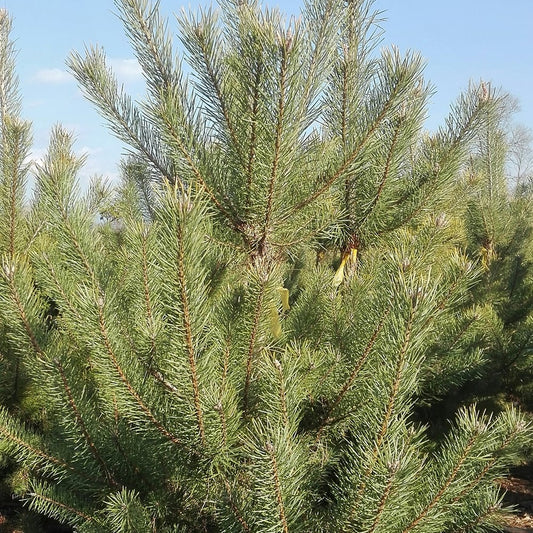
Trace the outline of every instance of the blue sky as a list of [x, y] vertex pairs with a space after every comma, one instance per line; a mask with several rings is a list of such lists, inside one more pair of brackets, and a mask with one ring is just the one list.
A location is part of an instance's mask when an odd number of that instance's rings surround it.
[[[113, 0], [0, 0], [0, 7], [6, 7], [14, 18], [13, 36], [18, 50], [17, 68], [23, 99], [23, 113], [34, 125], [34, 156], [39, 157], [45, 152], [51, 127], [58, 122], [75, 132], [77, 150], [89, 156], [81, 178], [85, 183], [94, 173], [116, 178], [122, 147], [107, 131], [95, 109], [86, 101], [65, 68], [65, 59], [71, 50], [82, 50], [86, 44], [98, 44], [103, 46], [119, 77], [134, 94], [140, 94], [142, 87], [141, 74], [118, 19], [114, 14]], [[515, 119], [529, 128], [533, 127], [533, 0], [450, 0], [446, 1], [416, 0], [375, 0], [375, 8], [383, 11], [383, 47], [394, 43], [403, 51], [410, 49], [419, 51], [426, 60], [426, 77], [434, 85], [436, 92], [431, 101], [427, 126], [431, 130], [442, 123], [450, 104], [471, 80], [486, 80], [514, 95], [520, 101], [521, 109]], [[170, 28], [178, 29], [171, 15], [184, 7], [194, 9], [198, 2], [185, 3], [179, 0], [161, 0], [161, 11], [170, 16]], [[298, 13], [301, 1], [266, 0], [267, 5], [278, 5], [285, 12]]]

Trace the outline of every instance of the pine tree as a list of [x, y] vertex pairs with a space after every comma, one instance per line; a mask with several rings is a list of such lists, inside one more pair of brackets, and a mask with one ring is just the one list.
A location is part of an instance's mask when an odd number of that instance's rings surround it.
[[[9, 235], [2, 234], [0, 302], [7, 365], [17, 360], [41, 406], [32, 423], [7, 403], [0, 411], [0, 446], [20, 467], [18, 491], [30, 508], [87, 532], [255, 531], [260, 532], [448, 532], [496, 530], [504, 514], [496, 482], [530, 433], [521, 415], [512, 408], [492, 417], [469, 407], [458, 412], [445, 438], [433, 442], [413, 415], [417, 399], [434, 379], [443, 390], [477, 365], [477, 358], [457, 349], [438, 359], [434, 347], [441, 330], [467, 313], [471, 288], [480, 278], [483, 269], [465, 255], [455, 228], [454, 194], [476, 134], [497, 97], [476, 86], [460, 97], [445, 126], [432, 136], [421, 130], [430, 89], [423, 79], [421, 58], [389, 50], [376, 54], [377, 28], [372, 2], [308, 1], [300, 19], [285, 20], [276, 10], [264, 10], [255, 2], [222, 1], [220, 13], [210, 10], [180, 17], [181, 37], [192, 74], [185, 78], [166, 25], [156, 7], [143, 0], [115, 1], [146, 79], [146, 101], [133, 103], [117, 82], [98, 47], [71, 56], [69, 66], [88, 96], [131, 151], [122, 186], [116, 191], [99, 182], [83, 195], [75, 178], [84, 161], [73, 154], [72, 136], [59, 126], [53, 130], [47, 156], [37, 168], [33, 202], [2, 204], [0, 217], [29, 215], [15, 231], [22, 244], [11, 254]], [[24, 169], [2, 177], [13, 189]]]
[[482, 392], [492, 394], [506, 392], [532, 405], [531, 385], [533, 378], [533, 251], [531, 247], [533, 227], [533, 197], [522, 185], [512, 190], [508, 176], [508, 164], [511, 148], [506, 130], [512, 110], [509, 97], [504, 95], [499, 105], [490, 110], [484, 126], [480, 131], [467, 170], [468, 179], [474, 183], [470, 190], [470, 199], [467, 211], [467, 238], [469, 253], [472, 257], [479, 258], [483, 267], [483, 282], [475, 289], [475, 297], [479, 305], [483, 305], [486, 318], [486, 356], [487, 362], [483, 377]]
[[[26, 179], [29, 170], [27, 160], [31, 144], [30, 125], [20, 118], [20, 98], [18, 92], [18, 82], [14, 68], [14, 49], [9, 37], [11, 29], [11, 20], [5, 10], [0, 10], [0, 63], [2, 67], [0, 73], [0, 202], [0, 254], [11, 259], [24, 250], [28, 241], [27, 226], [24, 221], [23, 201]], [[0, 402], [9, 403], [13, 400], [19, 400], [25, 378], [20, 363], [19, 354], [12, 353], [12, 347], [3, 341], [9, 335], [5, 321], [0, 316], [0, 360], [4, 364], [0, 378]]]

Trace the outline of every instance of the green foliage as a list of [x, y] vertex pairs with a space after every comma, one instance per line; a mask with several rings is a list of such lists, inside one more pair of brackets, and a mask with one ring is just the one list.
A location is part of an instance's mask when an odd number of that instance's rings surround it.
[[[0, 207], [0, 253], [11, 258], [24, 250], [29, 237], [27, 225], [24, 220], [25, 215], [23, 205], [25, 186], [29, 168], [28, 157], [31, 143], [30, 126], [18, 117], [20, 106], [17, 86], [18, 82], [14, 69], [14, 49], [9, 37], [11, 29], [11, 20], [5, 10], [0, 10], [0, 65], [2, 65], [0, 77]], [[25, 377], [20, 367], [19, 356], [13, 353], [11, 348], [4, 340], [9, 334], [2, 316], [0, 316], [0, 360], [3, 364], [3, 371], [0, 375], [0, 399], [2, 403], [21, 399], [21, 392], [24, 386]]]
[[[377, 25], [371, 2], [308, 1], [301, 19], [287, 21], [275, 10], [263, 10], [254, 2], [221, 1], [221, 12], [207, 11], [180, 17], [181, 35], [192, 74], [185, 79], [168, 32], [155, 7], [142, 0], [117, 0], [116, 4], [147, 80], [147, 99], [139, 105], [123, 93], [98, 47], [70, 57], [70, 68], [117, 136], [132, 147], [121, 186], [114, 189], [98, 181], [83, 195], [75, 178], [83, 162], [73, 154], [72, 137], [59, 126], [53, 130], [47, 156], [36, 168], [34, 201], [23, 204], [25, 166], [12, 161], [14, 142], [22, 154], [26, 137], [2, 133], [5, 190], [17, 191], [0, 208], [4, 227], [17, 229], [1, 233], [0, 294], [3, 367], [22, 376], [37, 405], [5, 401], [0, 411], [0, 452], [18, 464], [17, 490], [31, 509], [87, 532], [319, 532], [340, 531], [421, 533], [494, 530], [504, 514], [495, 480], [503, 474], [531, 433], [521, 414], [510, 407], [495, 417], [470, 407], [459, 410], [444, 439], [432, 441], [414, 414], [421, 400], [443, 395], [480, 371], [482, 324], [498, 317], [471, 296], [485, 268], [463, 250], [467, 206], [456, 201], [457, 191], [468, 186], [459, 181], [477, 135], [500, 100], [486, 86], [472, 87], [458, 99], [445, 126], [431, 137], [421, 131], [429, 90], [423, 79], [420, 57], [391, 50], [376, 56]], [[3, 133], [15, 122], [5, 116]]]
[[470, 257], [479, 258], [484, 270], [482, 283], [475, 290], [475, 299], [489, 310], [492, 316], [487, 316], [486, 337], [486, 368], [484, 374], [484, 385], [477, 389], [479, 393], [492, 395], [498, 392], [505, 392], [529, 407], [533, 407], [533, 397], [528, 389], [533, 379], [533, 250], [532, 246], [533, 222], [533, 196], [525, 189], [508, 190], [505, 167], [511, 147], [505, 136], [505, 124], [508, 119], [509, 109], [505, 98], [489, 113], [485, 125], [479, 132], [467, 172], [469, 181], [473, 182], [467, 212], [467, 243]]

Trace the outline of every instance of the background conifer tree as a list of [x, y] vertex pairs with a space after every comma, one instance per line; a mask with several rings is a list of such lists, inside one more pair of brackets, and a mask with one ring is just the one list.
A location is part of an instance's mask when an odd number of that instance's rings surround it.
[[[0, 215], [0, 250], [3, 256], [13, 258], [25, 249], [28, 239], [27, 225], [24, 219], [23, 203], [25, 187], [29, 166], [27, 160], [31, 144], [30, 125], [20, 118], [20, 98], [18, 92], [18, 82], [14, 68], [14, 54], [13, 45], [9, 38], [11, 27], [11, 20], [5, 10], [0, 10], [0, 62], [2, 66], [0, 74], [0, 200], [1, 204]], [[0, 398], [3, 403], [10, 403], [14, 400], [20, 400], [25, 378], [19, 359], [19, 355], [11, 352], [11, 347], [3, 341], [9, 334], [6, 323], [0, 316], [0, 327], [2, 331], [0, 343], [0, 358], [5, 365], [0, 378]]]
[[[59, 126], [53, 130], [47, 156], [37, 168], [33, 202], [2, 205], [1, 217], [29, 215], [20, 232], [23, 245], [11, 254], [9, 235], [2, 234], [0, 304], [7, 366], [17, 360], [41, 404], [33, 423], [7, 403], [0, 410], [0, 441], [3, 456], [12, 456], [21, 469], [17, 490], [32, 509], [88, 532], [254, 531], [259, 532], [448, 532], [495, 530], [503, 514], [496, 482], [530, 433], [521, 415], [511, 408], [492, 418], [471, 407], [459, 410], [444, 439], [432, 442], [414, 416], [415, 402], [433, 380], [444, 390], [478, 365], [478, 354], [456, 349], [437, 359], [434, 347], [442, 328], [463, 319], [483, 270], [463, 252], [452, 197], [476, 136], [498, 99], [486, 86], [472, 87], [458, 99], [445, 126], [432, 136], [421, 131], [429, 89], [423, 78], [420, 57], [391, 50], [376, 55], [376, 18], [371, 2], [309, 1], [299, 19], [286, 20], [275, 10], [264, 10], [255, 2], [222, 1], [220, 13], [209, 9], [180, 19], [181, 37], [192, 74], [186, 78], [159, 10], [144, 0], [117, 0], [116, 4], [146, 78], [147, 97], [135, 104], [117, 83], [99, 47], [71, 55], [69, 67], [116, 134], [131, 147], [123, 184], [116, 191], [99, 182], [82, 195], [75, 178], [83, 162], [72, 153], [72, 137]], [[20, 167], [4, 178], [11, 190], [24, 172]]]
[[[467, 239], [469, 252], [472, 257], [479, 256], [483, 269], [483, 279], [474, 292], [478, 304], [483, 305], [486, 318], [487, 367], [483, 373], [483, 386], [481, 391], [485, 394], [505, 393], [515, 396], [531, 408], [533, 404], [531, 385], [533, 378], [533, 264], [532, 248], [533, 214], [533, 197], [527, 187], [518, 182], [515, 188], [511, 188], [511, 180], [506, 179], [509, 171], [509, 158], [513, 156], [513, 148], [506, 130], [512, 108], [512, 100], [504, 96], [499, 105], [490, 111], [485, 126], [481, 129], [467, 169], [468, 177], [473, 183], [469, 193], [471, 197], [467, 210]], [[519, 177], [525, 183], [524, 175]]]

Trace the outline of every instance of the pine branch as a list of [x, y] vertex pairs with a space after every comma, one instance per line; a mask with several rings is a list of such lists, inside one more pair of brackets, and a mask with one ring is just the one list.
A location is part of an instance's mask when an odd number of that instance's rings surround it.
[[338, 168], [328, 176], [324, 176], [324, 183], [309, 196], [294, 206], [290, 212], [289, 217], [298, 211], [307, 206], [316, 200], [323, 194], [350, 168], [351, 164], [355, 161], [389, 113], [395, 102], [395, 99], [400, 90], [399, 83], [394, 89], [379, 113], [372, 122], [362, 138], [357, 145]]
[[[222, 71], [222, 65], [216, 65], [216, 54], [223, 50], [223, 43], [215, 41], [219, 34], [214, 28], [215, 20], [212, 18], [206, 22], [211, 13], [205, 15], [206, 19], [200, 22], [192, 21], [192, 27], [189, 35], [194, 38], [185, 43], [191, 52], [193, 56], [198, 55], [198, 63], [202, 62], [205, 72], [204, 81], [214, 93], [216, 105], [219, 109], [224, 121], [233, 148], [241, 160], [243, 159], [241, 152], [241, 145], [230, 112], [230, 106], [223, 88]], [[198, 48], [194, 49], [192, 44], [197, 44]], [[208, 91], [203, 91], [204, 94], [210, 92]]]
[[383, 419], [382, 426], [377, 439], [373, 454], [372, 465], [372, 470], [378, 456], [382, 443], [387, 433], [399, 391], [405, 365], [406, 361], [405, 357], [410, 343], [414, 316], [414, 310], [411, 308], [409, 317], [406, 326], [404, 341], [400, 351], [398, 359], [396, 364], [395, 375], [386, 410], [385, 415]]
[[402, 120], [397, 120], [395, 123], [393, 137], [388, 150], [384, 169], [378, 188], [374, 197], [362, 216], [359, 226], [363, 226], [363, 225], [372, 213], [381, 196], [389, 175], [390, 169], [399, 137], [402, 124]]
[[98, 312], [99, 328], [104, 346], [113, 366], [130, 395], [135, 401], [137, 405], [159, 432], [173, 444], [180, 447], [184, 444], [180, 439], [168, 431], [164, 426], [154, 415], [147, 405], [143, 401], [133, 386], [128, 379], [118, 361], [111, 344], [107, 331], [104, 318], [103, 309], [103, 302], [98, 302]]
[[[354, 64], [360, 62], [355, 56], [359, 53], [356, 32], [361, 28], [354, 28], [355, 22], [354, 18], [356, 7], [355, 3], [349, 3], [346, 8], [346, 18], [347, 34], [342, 49], [343, 54], [340, 67], [342, 80], [341, 103], [340, 117], [341, 125], [341, 140], [342, 151], [345, 164], [347, 159], [348, 143], [348, 123], [351, 117], [353, 110], [350, 105], [350, 100], [357, 91], [350, 82], [354, 80]], [[352, 185], [349, 173], [345, 175], [344, 188], [344, 208], [351, 223], [353, 215], [351, 207], [351, 191]]]
[[[49, 454], [41, 447], [36, 447], [18, 436], [14, 431], [10, 431], [9, 427], [1, 420], [0, 427], [0, 434], [8, 441], [23, 449], [28, 453], [64, 470], [74, 472], [72, 473], [81, 474], [74, 467], [63, 460]], [[2, 409], [0, 411], [0, 415], [6, 416]], [[85, 477], [84, 473], [81, 477]]]
[[255, 346], [261, 316], [266, 287], [266, 282], [261, 282], [259, 286], [259, 290], [254, 311], [252, 327], [248, 347], [246, 365], [246, 374], [243, 397], [243, 404], [244, 412], [247, 413], [249, 409], [249, 391], [253, 364], [256, 347]]
[[[63, 518], [63, 513], [65, 510], [68, 514], [73, 515], [86, 521], [87, 522], [95, 522], [95, 518], [80, 510], [61, 502], [56, 499], [49, 497], [34, 491], [29, 493], [27, 496], [33, 500], [32, 506], [36, 508], [37, 506], [37, 501], [44, 503], [48, 508], [53, 507], [57, 508], [55, 512], [49, 510], [47, 514], [50, 516], [55, 516], [58, 518]], [[60, 512], [56, 512], [59, 508]]]
[[6, 116], [0, 126], [0, 217], [1, 221], [0, 232], [2, 239], [0, 243], [0, 249], [7, 253], [8, 259], [12, 260], [25, 243], [27, 228], [23, 210], [25, 189], [28, 171], [31, 163], [27, 160], [31, 144], [30, 126], [15, 116]]
[[[93, 286], [97, 286], [96, 276], [80, 240], [81, 234], [73, 227], [72, 198], [75, 191], [75, 175], [84, 162], [84, 158], [77, 157], [73, 154], [72, 147], [73, 142], [72, 135], [59, 126], [53, 130], [48, 153], [44, 162], [37, 167], [38, 182], [43, 202], [53, 215], [59, 215], [59, 221], [54, 217], [54, 228], [60, 236], [58, 240], [65, 238], [73, 246], [74, 250]], [[86, 225], [88, 226], [88, 214], [84, 212]]]
[[95, 48], [88, 48], [85, 58], [76, 53], [72, 53], [68, 61], [69, 67], [77, 80], [82, 86], [88, 99], [96, 105], [102, 115], [108, 122], [112, 131], [121, 139], [136, 150], [159, 171], [164, 178], [171, 182], [175, 180], [175, 175], [169, 162], [164, 149], [159, 140], [161, 136], [132, 103], [130, 98], [119, 88], [117, 82], [106, 65], [105, 58], [102, 51]]
[[291, 37], [287, 36], [281, 43], [281, 62], [279, 76], [279, 96], [277, 110], [277, 121], [275, 134], [274, 155], [271, 170], [266, 201], [266, 210], [262, 233], [259, 243], [259, 250], [261, 250], [266, 240], [271, 218], [274, 189], [277, 178], [280, 155], [280, 151], [285, 110], [285, 100], [287, 65]]
[[248, 160], [246, 169], [247, 181], [246, 188], [247, 192], [246, 201], [246, 207], [250, 208], [251, 191], [253, 180], [254, 163], [256, 158], [257, 145], [256, 147], [259, 107], [260, 102], [259, 95], [260, 85], [262, 73], [262, 67], [261, 63], [258, 63], [255, 68], [256, 69], [252, 91], [252, 101], [250, 121], [250, 135], [248, 156]]
[[378, 337], [384, 325], [385, 321], [391, 312], [393, 304], [390, 302], [366, 346], [363, 352], [357, 361], [351, 373], [333, 402], [329, 406], [326, 414], [321, 424], [318, 429], [315, 441], [317, 443], [325, 427], [333, 422], [332, 415], [352, 385], [367, 360]]
[[370, 462], [363, 474], [363, 480], [358, 490], [356, 498], [352, 505], [351, 514], [351, 519], [355, 516], [360, 499], [365, 491], [371, 475], [374, 471], [375, 466], [379, 456], [383, 442], [387, 434], [394, 410], [398, 395], [406, 361], [406, 357], [411, 338], [414, 316], [414, 308], [411, 307], [406, 324], [403, 342], [397, 359], [394, 377], [389, 394], [386, 409], [382, 421], [381, 427], [376, 439]]
[[[342, 93], [341, 97], [342, 101], [341, 106], [341, 142], [344, 159], [343, 163], [346, 164], [346, 159], [348, 147], [347, 133], [348, 109], [348, 64], [347, 57], [348, 51], [345, 46], [343, 50], [344, 54], [342, 65]], [[348, 214], [349, 218], [351, 216], [350, 203], [350, 175], [346, 173], [344, 185], [345, 189], [344, 208]]]
[[278, 508], [279, 516], [282, 527], [283, 533], [289, 533], [289, 532], [284, 502], [281, 490], [281, 485], [279, 477], [278, 466], [274, 446], [269, 442], [265, 443], [265, 448], [269, 456], [271, 462], [272, 474], [274, 482], [276, 495], [276, 500]]
[[0, 64], [2, 67], [0, 70], [0, 124], [5, 124], [6, 117], [11, 116], [17, 116], [21, 107], [20, 100], [20, 95], [18, 89], [18, 78], [15, 71], [15, 53], [13, 41], [10, 40], [10, 35], [12, 28], [12, 21], [6, 9], [0, 9]]
[[480, 88], [471, 86], [467, 92], [461, 94], [446, 121], [448, 130], [446, 133], [441, 127], [439, 134], [448, 141], [448, 153], [452, 153], [462, 145], [464, 146], [475, 134], [476, 130], [475, 125], [479, 124], [480, 119], [484, 118], [486, 106], [491, 104], [489, 98], [480, 98]]
[[233, 514], [239, 523], [245, 533], [251, 533], [252, 529], [251, 528], [243, 517], [242, 513], [237, 506], [232, 496], [232, 492], [231, 487], [226, 479], [224, 477], [223, 481], [228, 499], [229, 506]]
[[452, 504], [461, 500], [476, 487], [477, 487], [495, 465], [501, 457], [502, 452], [509, 447], [518, 434], [520, 429], [518, 423], [513, 430], [496, 449], [492, 451], [493, 457], [467, 486], [452, 500]]
[[59, 360], [55, 360], [54, 365], [57, 369], [61, 379], [67, 398], [68, 403], [74, 415], [75, 419], [92, 454], [97, 462], [100, 466], [107, 482], [113, 487], [118, 487], [118, 484], [113, 475], [100, 454], [90, 434], [79, 409], [75, 402], [71, 388], [69, 384], [63, 367]]
[[[149, 358], [147, 362], [147, 371], [155, 377], [155, 374], [152, 369], [152, 365], [157, 352], [156, 341], [155, 337], [151, 330], [151, 327], [154, 321], [154, 318], [152, 310], [152, 304], [148, 280], [147, 248], [148, 228], [143, 228], [141, 231], [141, 248], [142, 270], [142, 275], [144, 294], [144, 300], [146, 312], [146, 324], [150, 331], [150, 343]], [[162, 383], [165, 383], [163, 379]]]
[[[62, 224], [61, 228], [66, 234], [86, 272], [90, 280], [94, 294], [103, 294], [94, 270], [79, 240], [77, 233], [71, 225], [70, 215], [65, 204], [59, 182], [55, 177], [55, 160], [52, 153], [49, 165], [43, 167], [42, 172], [49, 176], [54, 200], [54, 207], [59, 210]], [[103, 299], [99, 297], [97, 303], [99, 328], [103, 343], [115, 369], [119, 375], [126, 388], [137, 404], [158, 430], [167, 438], [176, 445], [182, 445], [181, 441], [167, 430], [157, 419], [143, 401], [129, 381], [120, 365], [112, 347], [105, 324], [103, 305]], [[58, 149], [68, 153], [68, 144], [62, 144], [61, 137], [61, 131], [58, 130]], [[62, 165], [64, 160], [69, 164], [69, 157], [59, 160]]]
[[327, 79], [329, 73], [333, 62], [332, 59], [336, 45], [334, 34], [335, 30], [339, 26], [341, 9], [340, 3], [336, 0], [327, 0], [326, 2], [316, 3], [306, 2], [304, 10], [304, 21], [308, 23], [309, 42], [312, 47], [312, 52], [304, 82], [305, 84], [302, 101], [305, 106], [309, 106], [312, 102], [313, 94], [322, 85], [323, 80]]
[[8, 263], [4, 262], [3, 269], [4, 278], [7, 282], [12, 300], [15, 305], [26, 335], [39, 361], [43, 362], [47, 362], [47, 357], [41, 348], [29, 320], [20, 295], [15, 284], [14, 276], [16, 267], [14, 262]]
[[178, 269], [177, 270], [178, 281], [180, 289], [180, 299], [183, 313], [182, 314], [183, 325], [185, 332], [185, 337], [188, 355], [191, 382], [194, 396], [194, 403], [199, 434], [201, 439], [202, 444], [205, 444], [205, 433], [202, 409], [200, 399], [200, 395], [198, 377], [198, 373], [196, 365], [196, 356], [194, 347], [189, 306], [189, 301], [185, 273], [184, 242], [183, 229], [181, 224], [178, 224], [176, 235], [176, 242], [178, 255], [177, 260]]
[[145, 78], [154, 98], [158, 98], [162, 87], [168, 88], [176, 85], [181, 86], [181, 71], [176, 69], [176, 63], [173, 57], [171, 37], [168, 33], [165, 21], [161, 20], [158, 3], [152, 6], [145, 0], [114, 0], [121, 13], [121, 19], [144, 72]]
[[[460, 529], [455, 530], [451, 533], [467, 533], [471, 532], [476, 531], [477, 527], [481, 524], [488, 518], [492, 517], [496, 512], [498, 508], [493, 505], [491, 505], [482, 513], [476, 516], [474, 520], [464, 526]], [[504, 531], [508, 531], [506, 528]]]
[[376, 511], [373, 523], [368, 533], [374, 533], [380, 521], [388, 499], [392, 488], [395, 477], [396, 470], [392, 469], [389, 473], [388, 479], [385, 488], [382, 493], [378, 507], [377, 511]]
[[63, 287], [60, 281], [60, 278], [52, 262], [46, 253], [44, 253], [39, 255], [39, 260], [43, 261], [50, 275], [52, 283], [57, 295], [61, 296], [61, 302], [78, 321], [83, 322], [83, 319], [78, 309], [74, 305], [74, 304], [68, 296]]
[[451, 473], [446, 479], [437, 493], [431, 500], [408, 526], [402, 530], [402, 533], [407, 533], [415, 528], [428, 514], [433, 508], [435, 508], [445, 494], [448, 488], [456, 478], [474, 445], [477, 441], [480, 435], [479, 431], [474, 431], [467, 443], [461, 455], [457, 461]]
[[[21, 176], [20, 169], [15, 166], [9, 180], [10, 186], [10, 198], [9, 203], [10, 207], [9, 212], [9, 241], [8, 248], [9, 258], [13, 260], [15, 252], [15, 233], [17, 209], [17, 193], [19, 189], [19, 179]], [[20, 143], [14, 143], [15, 152], [13, 154], [13, 160], [18, 161], [21, 155], [19, 151], [20, 147]]]
[[288, 428], [289, 422], [286, 398], [286, 394], [283, 371], [281, 364], [277, 359], [274, 359], [274, 365], [276, 369], [279, 379], [279, 393], [283, 424]]
[[[242, 223], [238, 218], [232, 205], [225, 206], [217, 197], [212, 189], [208, 185], [204, 176], [193, 159], [175, 128], [173, 124], [169, 119], [167, 113], [162, 113], [160, 118], [166, 127], [171, 138], [182, 155], [202, 188], [204, 189], [210, 200], [219, 213], [224, 217], [230, 226], [238, 232], [242, 232]], [[169, 183], [173, 183], [173, 179], [169, 179]]]

